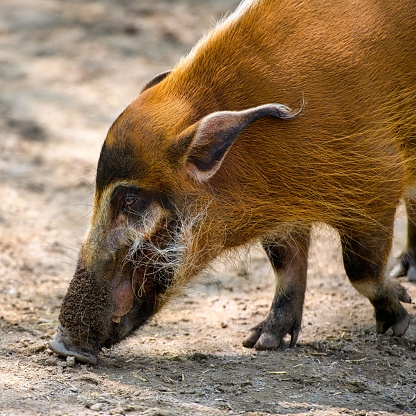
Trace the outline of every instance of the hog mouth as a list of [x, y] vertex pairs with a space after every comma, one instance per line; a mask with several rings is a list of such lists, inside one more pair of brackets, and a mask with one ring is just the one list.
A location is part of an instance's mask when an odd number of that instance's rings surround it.
[[49, 348], [54, 352], [63, 357], [73, 356], [79, 361], [83, 363], [95, 365], [97, 362], [98, 346], [91, 345], [81, 347], [75, 344], [71, 339], [67, 330], [59, 324], [58, 330], [54, 338], [49, 344]]

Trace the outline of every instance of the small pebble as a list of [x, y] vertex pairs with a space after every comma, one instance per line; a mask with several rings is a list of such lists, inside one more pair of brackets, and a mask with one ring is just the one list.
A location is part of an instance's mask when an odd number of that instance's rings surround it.
[[102, 404], [100, 403], [96, 403], [90, 406], [91, 411], [92, 410], [95, 411], [100, 411], [102, 408]]
[[73, 356], [68, 356], [66, 359], [66, 363], [68, 367], [74, 366], [75, 364], [75, 357]]
[[120, 406], [119, 406], [115, 408], [110, 410], [110, 415], [125, 415], [125, 413], [124, 409]]

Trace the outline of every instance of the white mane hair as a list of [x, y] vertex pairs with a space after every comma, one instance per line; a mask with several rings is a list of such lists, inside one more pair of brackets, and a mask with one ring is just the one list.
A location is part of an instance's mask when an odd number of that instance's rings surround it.
[[208, 39], [216, 32], [237, 22], [249, 9], [262, 1], [263, 0], [242, 0], [240, 4], [237, 7], [235, 11], [230, 14], [226, 14], [223, 18], [218, 21], [213, 29], [203, 36], [184, 58], [180, 60], [190, 62], [191, 62], [196, 54], [200, 47], [205, 44]]
[[225, 18], [220, 24], [226, 24], [231, 23], [236, 21], [251, 7], [255, 5], [261, 1], [262, 0], [242, 0], [240, 4], [238, 6], [235, 11]]

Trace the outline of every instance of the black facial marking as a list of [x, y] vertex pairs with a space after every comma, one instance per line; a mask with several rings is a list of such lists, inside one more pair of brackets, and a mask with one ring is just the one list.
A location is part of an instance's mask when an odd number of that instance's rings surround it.
[[98, 164], [97, 171], [96, 184], [97, 190], [102, 191], [111, 183], [137, 177], [138, 173], [147, 170], [142, 161], [140, 167], [133, 148], [127, 143], [114, 144], [114, 146], [108, 147], [105, 141], [102, 148]]

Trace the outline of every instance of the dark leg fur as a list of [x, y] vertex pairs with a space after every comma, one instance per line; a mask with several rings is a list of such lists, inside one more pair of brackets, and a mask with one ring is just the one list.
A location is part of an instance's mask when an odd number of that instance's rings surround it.
[[376, 330], [380, 333], [384, 333], [391, 327], [395, 336], [399, 336], [403, 335], [407, 328], [409, 323], [409, 317], [406, 311], [403, 307], [400, 302], [405, 302], [410, 303], [411, 300], [406, 291], [397, 281], [389, 280], [385, 275], [385, 268], [389, 251], [391, 246], [391, 233], [383, 230], [376, 231], [372, 230], [364, 235], [352, 235], [348, 233], [341, 233], [341, 239], [343, 254], [344, 266], [347, 274], [353, 286], [362, 294], [368, 298], [374, 307], [376, 320]]
[[286, 334], [291, 334], [290, 346], [293, 347], [296, 343], [300, 331], [304, 296], [306, 287], [307, 259], [310, 237], [310, 229], [303, 229], [292, 234], [290, 240], [285, 241], [279, 240], [274, 241], [264, 240], [263, 245], [275, 272], [277, 283], [275, 295], [269, 314], [265, 320], [252, 329], [250, 333], [242, 344], [247, 347], [253, 347], [260, 350], [277, 349], [281, 344]]
[[405, 201], [408, 222], [407, 231], [407, 245], [405, 251], [398, 257], [398, 263], [392, 272], [392, 277], [398, 277], [407, 276], [409, 281], [416, 283], [416, 198], [407, 197]]

